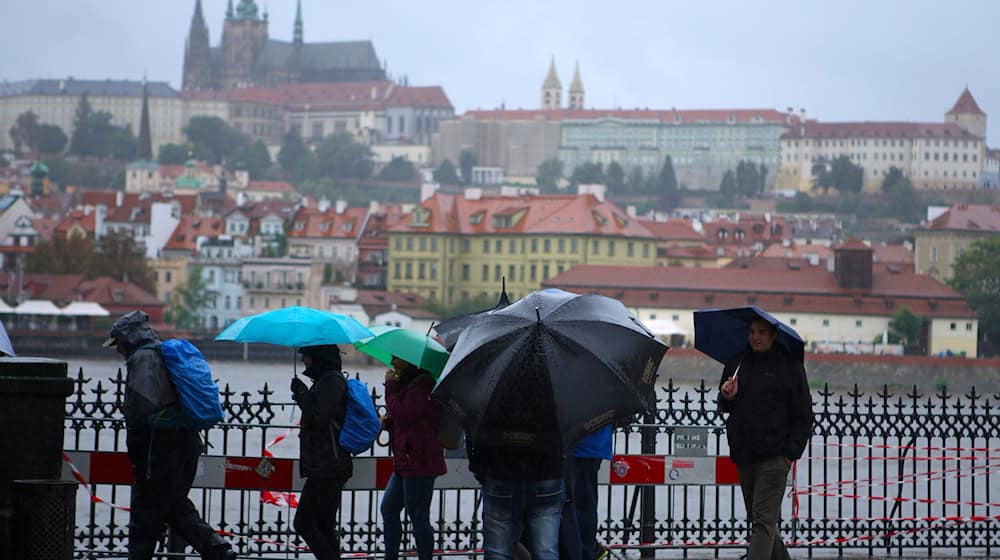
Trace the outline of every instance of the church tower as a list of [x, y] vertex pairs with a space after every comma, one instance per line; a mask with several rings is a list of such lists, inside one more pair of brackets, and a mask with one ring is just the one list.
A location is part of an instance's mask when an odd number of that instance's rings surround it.
[[580, 75], [579, 64], [577, 61], [573, 79], [568, 92], [569, 101], [568, 99], [570, 109], [582, 110], [584, 107], [585, 92]]
[[541, 110], [556, 110], [561, 109], [561, 94], [562, 90], [561, 83], [558, 77], [553, 56], [548, 73], [542, 86], [541, 95]]
[[182, 90], [201, 90], [213, 88], [209, 33], [203, 16], [201, 0], [196, 0], [195, 9], [192, 18], [188, 38], [185, 45], [185, 53], [183, 67], [183, 73]]
[[268, 20], [258, 15], [258, 8], [254, 0], [240, 0], [234, 12], [230, 0], [224, 25], [222, 41], [223, 61], [222, 88], [227, 89], [249, 85], [257, 81], [255, 70], [257, 55], [268, 39]]
[[954, 123], [970, 133], [985, 139], [987, 126], [987, 114], [981, 109], [969, 90], [967, 86], [950, 111], [945, 114], [945, 121], [948, 123]]
[[297, 49], [302, 47], [304, 41], [303, 26], [301, 4], [301, 0], [298, 0], [297, 4], [296, 15], [294, 23], [293, 36], [293, 43]]

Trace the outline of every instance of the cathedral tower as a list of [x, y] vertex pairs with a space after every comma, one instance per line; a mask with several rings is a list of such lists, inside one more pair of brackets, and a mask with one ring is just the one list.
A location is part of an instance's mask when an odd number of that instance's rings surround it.
[[981, 109], [969, 90], [967, 86], [950, 111], [945, 114], [945, 121], [949, 123], [954, 123], [970, 133], [985, 139], [987, 126], [987, 114]]
[[556, 110], [561, 108], [561, 96], [562, 90], [561, 83], [558, 77], [553, 56], [548, 73], [542, 86], [541, 95], [541, 110]]
[[584, 107], [585, 92], [580, 75], [579, 64], [577, 61], [572, 83], [571, 84], [568, 93], [569, 108], [572, 109], [582, 110]]
[[234, 12], [230, 0], [224, 25], [222, 41], [223, 63], [222, 88], [229, 89], [257, 82], [254, 72], [257, 55], [268, 39], [268, 23], [266, 18], [261, 18], [258, 13], [258, 8], [254, 0], [240, 0]]
[[196, 0], [195, 9], [192, 18], [188, 38], [185, 45], [185, 53], [184, 57], [182, 89], [189, 90], [212, 89], [213, 85], [210, 48], [209, 33], [203, 17], [201, 0]]

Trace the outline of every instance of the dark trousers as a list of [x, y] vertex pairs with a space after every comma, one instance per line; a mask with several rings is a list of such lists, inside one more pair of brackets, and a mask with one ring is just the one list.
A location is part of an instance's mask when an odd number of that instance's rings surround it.
[[433, 529], [430, 520], [430, 508], [436, 477], [403, 477], [394, 472], [390, 478], [381, 502], [380, 509], [384, 526], [386, 560], [394, 560], [398, 559], [402, 533], [401, 513], [404, 507], [411, 522], [419, 560], [432, 560], [434, 541]]
[[[229, 547], [201, 517], [193, 504], [187, 497], [197, 470], [198, 458], [201, 452], [201, 441], [197, 432], [190, 430], [156, 430], [144, 458], [133, 463], [135, 481], [132, 487], [129, 532], [129, 560], [151, 560], [166, 525], [171, 527], [205, 559], [222, 558]], [[131, 456], [139, 458], [144, 454], [134, 449]]]
[[790, 556], [785, 547], [780, 536], [778, 523], [781, 511], [781, 505], [786, 486], [789, 465], [783, 457], [777, 457], [756, 463], [737, 466], [746, 509], [751, 523], [751, 537], [747, 555], [747, 560], [789, 560]]
[[598, 475], [602, 459], [598, 458], [573, 458], [571, 462], [573, 470], [573, 503], [576, 514], [581, 543], [582, 556], [583, 560], [591, 560], [597, 557], [598, 551], [598, 544], [596, 539], [598, 519]]
[[559, 529], [559, 560], [585, 560], [581, 544], [580, 530], [577, 513], [575, 506], [574, 486], [574, 458], [568, 457], [564, 460], [563, 477], [565, 489]]
[[337, 516], [341, 501], [341, 494], [347, 479], [311, 476], [307, 478], [299, 499], [299, 503], [293, 522], [294, 529], [304, 540], [317, 560], [338, 560], [340, 556], [340, 546]]

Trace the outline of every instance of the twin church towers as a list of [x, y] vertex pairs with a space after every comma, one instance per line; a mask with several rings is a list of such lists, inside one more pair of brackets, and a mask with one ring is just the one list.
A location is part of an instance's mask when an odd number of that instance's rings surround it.
[[[541, 110], [555, 110], [562, 109], [562, 86], [556, 70], [555, 62], [553, 56], [548, 72], [541, 89]], [[568, 91], [568, 109], [580, 110], [584, 108], [585, 92], [580, 75], [579, 64], [577, 61], [573, 79]]]

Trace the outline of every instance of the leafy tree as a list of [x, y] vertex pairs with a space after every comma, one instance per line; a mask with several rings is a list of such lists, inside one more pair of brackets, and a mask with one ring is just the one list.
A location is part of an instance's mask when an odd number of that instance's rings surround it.
[[68, 162], [61, 157], [45, 159], [45, 162], [49, 169], [49, 178], [50, 182], [62, 185], [68, 185], [71, 181], [72, 171]]
[[281, 167], [287, 172], [295, 173], [306, 154], [309, 150], [302, 141], [301, 137], [297, 134], [295, 130], [290, 130], [284, 135], [281, 147], [277, 155], [277, 159]]
[[272, 161], [266, 145], [260, 140], [257, 141], [244, 147], [237, 156], [238, 161], [245, 165], [251, 179], [261, 179], [271, 166]]
[[297, 189], [301, 194], [311, 196], [314, 198], [319, 199], [324, 197], [328, 199], [336, 199], [337, 191], [336, 185], [332, 179], [328, 177], [320, 177], [322, 178], [308, 179], [303, 181], [298, 185]]
[[205, 281], [202, 276], [202, 266], [192, 266], [189, 270], [189, 275], [187, 281], [177, 286], [169, 307], [169, 315], [176, 327], [188, 329], [199, 329], [203, 327], [203, 320], [199, 312], [207, 306], [210, 298]]
[[759, 170], [759, 186], [758, 193], [763, 194], [766, 190], [766, 184], [768, 172], [768, 168], [764, 163], [760, 163]]
[[69, 238], [59, 235], [53, 235], [51, 240], [40, 242], [36, 245], [33, 252], [29, 253], [26, 265], [27, 271], [31, 273], [72, 274], [87, 274], [90, 269], [90, 264], [93, 254], [93, 246], [90, 240], [75, 236]]
[[919, 223], [922, 217], [923, 211], [920, 196], [913, 187], [911, 182], [898, 167], [892, 166], [882, 182], [881, 189], [889, 198], [888, 207], [891, 214], [902, 221], [909, 223]]
[[335, 178], [358, 179], [365, 179], [370, 178], [374, 165], [370, 146], [354, 142], [354, 136], [349, 132], [343, 131], [327, 136], [316, 149], [316, 157], [318, 161], [320, 174]]
[[9, 167], [10, 163], [1, 153], [0, 155], [0, 168], [4, 168]]
[[172, 143], [160, 145], [158, 153], [157, 160], [161, 165], [173, 164], [177, 165], [182, 164], [188, 159], [188, 149], [186, 145]]
[[624, 171], [620, 164], [616, 161], [612, 161], [607, 168], [605, 174], [607, 186], [609, 191], [616, 194], [624, 194], [625, 179], [624, 175]]
[[478, 157], [475, 152], [466, 149], [461, 151], [459, 157], [459, 167], [461, 171], [461, 178], [464, 184], [469, 185], [472, 179], [472, 170], [478, 163]]
[[923, 322], [921, 318], [917, 316], [906, 306], [902, 306], [893, 316], [888, 325], [888, 339], [889, 343], [894, 344], [900, 343], [906, 346], [917, 344], [919, 341], [920, 332]]
[[43, 123], [38, 126], [38, 136], [37, 149], [40, 153], [47, 154], [59, 154], [64, 150], [68, 142], [68, 138], [63, 130], [58, 125], [46, 124]]
[[454, 164], [450, 160], [446, 158], [433, 173], [433, 177], [436, 182], [444, 184], [458, 184], [459, 181]]
[[965, 296], [967, 303], [978, 316], [981, 341], [987, 342], [990, 349], [996, 349], [1000, 343], [1000, 237], [992, 237], [972, 243], [969, 248], [960, 255], [953, 265], [953, 277], [948, 283], [954, 289]]
[[110, 276], [122, 282], [130, 282], [151, 293], [155, 293], [155, 283], [152, 270], [147, 266], [144, 252], [137, 246], [132, 236], [125, 232], [110, 232], [97, 242], [88, 273], [89, 277], [104, 276]]
[[638, 194], [644, 190], [645, 182], [642, 167], [637, 166], [632, 168], [626, 181], [626, 189], [629, 193]]
[[559, 186], [559, 182], [562, 177], [563, 169], [563, 162], [556, 158], [551, 158], [543, 161], [537, 168], [536, 183], [542, 193], [554, 193], [558, 191]]
[[732, 195], [737, 191], [735, 177], [732, 170], [727, 170], [722, 179], [720, 185], [720, 192], [725, 195]]
[[39, 124], [38, 117], [33, 111], [27, 111], [18, 116], [8, 133], [14, 145], [14, 151], [19, 154], [22, 153], [22, 147], [32, 152], [36, 151], [38, 142]]
[[412, 163], [404, 157], [398, 156], [392, 159], [380, 172], [378, 176], [379, 180], [392, 181], [411, 181], [416, 178], [417, 172]]
[[742, 161], [738, 162], [735, 178], [735, 193], [745, 197], [751, 197], [757, 193], [761, 183], [758, 168], [753, 162], [740, 160]]
[[235, 161], [237, 157], [251, 142], [248, 137], [218, 117], [202, 116], [191, 117], [183, 132], [195, 147], [196, 157], [212, 164], [217, 164], [223, 161]]
[[864, 172], [862, 167], [854, 164], [847, 155], [842, 155], [831, 162], [830, 169], [819, 174], [814, 181], [813, 189], [821, 189], [828, 192], [832, 187], [842, 193], [860, 193], [863, 187]]
[[130, 160], [135, 157], [137, 150], [137, 140], [131, 128], [131, 123], [124, 127], [112, 126], [108, 143], [108, 152], [100, 155], [108, 155], [117, 160]]
[[80, 97], [75, 113], [73, 130], [70, 141], [69, 154], [85, 157], [101, 157], [108, 154], [112, 132], [111, 113], [94, 111], [85, 94]]
[[573, 171], [570, 177], [570, 183], [574, 186], [582, 184], [598, 184], [606, 182], [602, 164], [593, 162], [586, 162], [576, 167]]
[[657, 187], [661, 194], [666, 193], [676, 193], [678, 190], [678, 184], [672, 163], [672, 159], [670, 155], [666, 156], [660, 172]]

